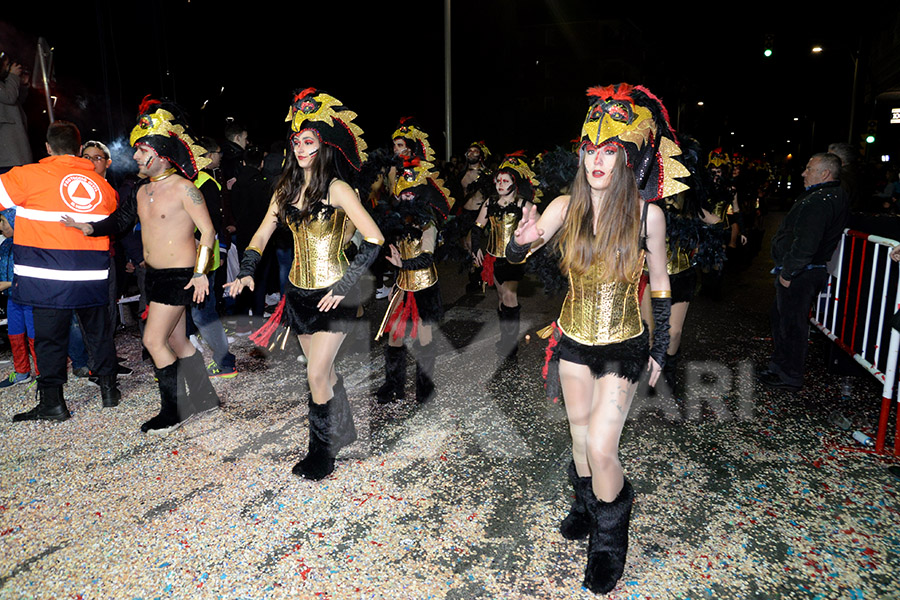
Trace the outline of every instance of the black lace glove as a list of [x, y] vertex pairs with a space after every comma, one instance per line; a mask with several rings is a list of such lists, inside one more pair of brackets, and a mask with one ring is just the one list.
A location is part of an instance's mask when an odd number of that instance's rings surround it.
[[482, 241], [484, 233], [484, 229], [476, 224], [472, 227], [471, 232], [471, 251], [473, 255], [477, 255], [478, 252], [481, 248]]
[[525, 262], [531, 244], [523, 246], [517, 243], [514, 236], [510, 238], [505, 251], [506, 258], [509, 263], [518, 264]]
[[255, 249], [248, 248], [244, 252], [243, 257], [240, 263], [240, 268], [237, 277], [238, 280], [248, 276], [252, 277], [261, 259], [261, 254]]
[[650, 356], [662, 367], [665, 363], [666, 355], [670, 340], [669, 330], [671, 326], [669, 322], [671, 313], [671, 297], [659, 298], [651, 297], [651, 302], [654, 322], [653, 339], [650, 351]]
[[356, 285], [363, 274], [374, 262], [377, 258], [381, 249], [381, 245], [364, 240], [360, 246], [359, 251], [353, 261], [349, 266], [342, 277], [332, 288], [332, 294], [335, 296], [346, 296], [349, 290]]
[[434, 260], [433, 254], [429, 252], [424, 252], [414, 258], [406, 259], [402, 259], [402, 264], [401, 268], [404, 270], [416, 270], [425, 269], [429, 267], [433, 264]]

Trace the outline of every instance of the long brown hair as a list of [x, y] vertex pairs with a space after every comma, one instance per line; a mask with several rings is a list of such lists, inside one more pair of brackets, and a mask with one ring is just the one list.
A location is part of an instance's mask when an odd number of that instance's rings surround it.
[[[337, 170], [334, 165], [334, 152], [331, 147], [323, 143], [320, 148], [311, 166], [311, 177], [302, 202], [299, 207], [301, 220], [308, 216], [311, 208], [316, 202], [324, 200], [327, 196], [330, 183], [337, 175]], [[299, 165], [289, 146], [284, 169], [275, 187], [274, 194], [278, 208], [279, 219], [283, 222], [288, 223], [288, 209], [295, 201], [299, 195], [305, 182], [304, 171]]]
[[611, 280], [631, 281], [639, 268], [640, 250], [641, 200], [633, 171], [628, 165], [625, 152], [621, 150], [611, 173], [610, 184], [603, 194], [600, 205], [601, 213], [595, 234], [593, 228], [595, 216], [590, 194], [591, 190], [584, 167], [584, 151], [579, 153], [579, 168], [572, 185], [567, 212], [555, 242], [562, 256], [560, 265], [563, 272], [586, 273], [593, 262], [602, 261], [606, 275]]

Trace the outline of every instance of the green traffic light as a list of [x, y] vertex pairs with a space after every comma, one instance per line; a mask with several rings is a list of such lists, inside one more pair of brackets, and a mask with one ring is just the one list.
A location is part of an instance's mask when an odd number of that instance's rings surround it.
[[865, 137], [867, 143], [870, 144], [874, 143], [875, 139], [875, 136], [870, 134]]
[[773, 53], [773, 51], [772, 50], [767, 48], [767, 49], [764, 50], [764, 56], [767, 57], [771, 57]]

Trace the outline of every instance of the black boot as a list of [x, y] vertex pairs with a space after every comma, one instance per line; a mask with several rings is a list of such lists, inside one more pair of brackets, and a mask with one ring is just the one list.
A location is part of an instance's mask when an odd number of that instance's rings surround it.
[[336, 403], [334, 397], [325, 404], [318, 404], [314, 403], [310, 394], [309, 401], [309, 446], [307, 455], [293, 467], [292, 474], [311, 480], [320, 480], [333, 472], [334, 468], [336, 419]]
[[334, 417], [334, 424], [332, 450], [335, 456], [340, 449], [351, 444], [356, 441], [358, 436], [353, 419], [352, 410], [344, 384], [342, 376], [338, 374], [336, 383], [333, 388], [333, 396], [332, 401], [328, 403], [333, 405], [332, 409]]
[[518, 340], [520, 325], [520, 316], [521, 306], [510, 307], [501, 304], [498, 312], [500, 331], [500, 339], [495, 345], [497, 353], [500, 357], [505, 358], [516, 356], [518, 349]]
[[147, 433], [161, 435], [167, 434], [181, 426], [183, 420], [186, 416], [183, 410], [179, 411], [178, 392], [178, 377], [179, 361], [178, 360], [162, 368], [154, 367], [160, 394], [161, 409], [160, 413], [141, 425], [141, 431]]
[[588, 559], [583, 586], [595, 593], [605, 594], [613, 590], [624, 571], [628, 546], [628, 531], [634, 496], [633, 488], [626, 478], [623, 488], [613, 502], [604, 502], [596, 498], [592, 491], [587, 497], [586, 507], [593, 521], [588, 544]]
[[416, 400], [420, 403], [426, 403], [433, 399], [435, 392], [435, 387], [433, 379], [435, 359], [435, 355], [434, 342], [424, 346], [417, 344], [416, 361]]
[[178, 360], [186, 384], [189, 391], [188, 409], [190, 415], [197, 414], [217, 408], [221, 405], [220, 399], [210, 381], [202, 356], [198, 351], [192, 355]]
[[15, 414], [12, 419], [13, 422], [18, 422], [36, 420], [63, 421], [71, 417], [65, 402], [61, 385], [56, 387], [38, 388], [39, 403], [36, 407], [29, 411], [23, 413]]
[[109, 407], [117, 407], [121, 398], [121, 394], [116, 382], [116, 375], [109, 375], [107, 376], [98, 376], [98, 382], [101, 393], [102, 405], [104, 408]]
[[404, 399], [405, 395], [407, 353], [405, 346], [395, 347], [386, 344], [384, 351], [385, 363], [385, 382], [375, 393], [377, 404], [385, 404]]
[[673, 355], [666, 354], [665, 363], [663, 367], [662, 374], [668, 387], [672, 394], [676, 394], [676, 373], [680, 356], [680, 349]]
[[592, 495], [591, 477], [580, 477], [576, 472], [574, 461], [569, 463], [568, 472], [568, 477], [574, 491], [574, 501], [569, 513], [560, 525], [560, 532], [563, 537], [570, 540], [582, 539], [588, 535], [592, 524], [590, 515], [587, 511], [586, 502], [588, 495]]

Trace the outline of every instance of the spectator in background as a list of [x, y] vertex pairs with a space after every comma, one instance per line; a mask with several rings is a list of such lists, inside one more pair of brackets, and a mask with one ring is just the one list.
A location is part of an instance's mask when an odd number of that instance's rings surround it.
[[231, 378], [236, 376], [235, 357], [229, 350], [227, 337], [216, 309], [216, 297], [221, 297], [222, 293], [221, 286], [217, 290], [218, 272], [224, 271], [227, 253], [218, 242], [224, 237], [221, 198], [222, 185], [212, 176], [212, 171], [220, 166], [222, 152], [218, 144], [210, 138], [200, 138], [199, 143], [206, 151], [205, 157], [211, 161], [208, 166], [200, 171], [194, 183], [203, 196], [216, 234], [213, 263], [208, 274], [210, 294], [203, 302], [191, 305], [190, 316], [202, 339], [213, 351], [213, 361], [207, 365], [207, 371], [210, 377], [221, 378]]
[[[34, 364], [34, 375], [38, 376], [37, 362], [34, 352], [34, 325], [32, 307], [28, 305], [21, 305], [9, 298], [7, 303], [8, 333], [13, 358], [14, 372], [0, 382], [0, 389], [33, 381], [31, 365], [32, 359]], [[7, 296], [12, 285], [14, 266], [12, 252], [14, 231], [15, 209], [9, 208], [0, 212], [0, 232], [5, 238], [0, 246], [0, 291]]]
[[812, 156], [803, 172], [805, 189], [784, 219], [772, 241], [776, 295], [772, 310], [773, 351], [767, 367], [758, 373], [757, 378], [768, 387], [797, 391], [802, 389], [808, 342], [808, 316], [811, 304], [828, 279], [826, 264], [831, 257], [840, 239], [848, 217], [848, 200], [840, 183], [841, 161], [835, 154], [821, 153]]
[[849, 207], [852, 212], [864, 211], [867, 207], [863, 204], [863, 195], [861, 190], [859, 173], [856, 160], [859, 154], [857, 150], [849, 143], [833, 143], [828, 146], [828, 153], [835, 155], [840, 159], [841, 165], [840, 173], [836, 175], [849, 203]]
[[26, 118], [22, 105], [27, 94], [28, 76], [23, 70], [22, 65], [11, 60], [8, 54], [0, 50], [0, 173], [4, 173], [13, 167], [31, 163], [33, 159], [26, 128]]
[[244, 126], [232, 120], [225, 128], [224, 133], [226, 140], [222, 147], [222, 154], [221, 163], [222, 177], [228, 190], [232, 188], [244, 157], [244, 152], [247, 147], [248, 141], [248, 131]]
[[[236, 224], [236, 244], [243, 259], [243, 251], [249, 244], [251, 239], [267, 215], [271, 193], [271, 187], [260, 171], [264, 156], [258, 147], [251, 147], [244, 153], [244, 158], [231, 191], [231, 208]], [[274, 245], [264, 253], [255, 273], [254, 279], [256, 284], [253, 290], [251, 307], [254, 317], [263, 317], [267, 284], [274, 259]], [[238, 312], [246, 312], [246, 300], [237, 298]]]

